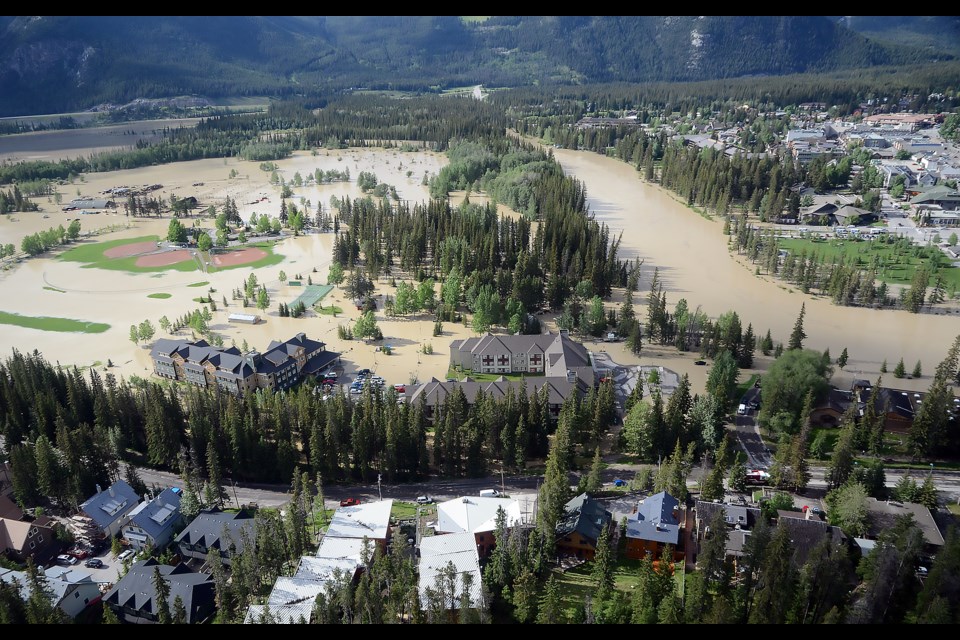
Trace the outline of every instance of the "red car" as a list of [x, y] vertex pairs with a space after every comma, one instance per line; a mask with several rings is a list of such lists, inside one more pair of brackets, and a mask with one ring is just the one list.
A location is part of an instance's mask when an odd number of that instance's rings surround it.
[[347, 498], [340, 501], [340, 506], [342, 507], [351, 506], [355, 506], [360, 504], [360, 500], [350, 497], [352, 498]]

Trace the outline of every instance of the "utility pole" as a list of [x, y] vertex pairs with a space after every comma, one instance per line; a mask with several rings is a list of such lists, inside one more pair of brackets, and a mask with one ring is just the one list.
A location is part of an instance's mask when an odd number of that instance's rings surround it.
[[237, 505], [238, 511], [240, 508], [240, 504], [237, 495], [235, 482], [231, 476], [231, 482], [235, 499], [235, 501]]
[[505, 488], [504, 473], [502, 461], [500, 466], [501, 480], [501, 496], [505, 495]]
[[378, 488], [379, 500], [383, 501], [382, 500], [382, 496], [381, 485], [382, 474], [378, 473]]

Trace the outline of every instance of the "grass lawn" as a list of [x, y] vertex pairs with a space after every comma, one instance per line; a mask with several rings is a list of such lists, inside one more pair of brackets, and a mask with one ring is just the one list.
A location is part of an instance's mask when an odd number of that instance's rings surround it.
[[955, 516], [960, 516], [960, 504], [951, 503], [947, 505], [948, 511]]
[[[391, 511], [391, 518], [398, 520], [408, 520], [416, 518], [417, 514], [418, 505], [413, 502], [400, 501], [394, 500]], [[425, 505], [420, 507], [423, 515], [436, 514], [436, 505]]]
[[133, 272], [148, 273], [172, 270], [184, 272], [196, 271], [198, 267], [196, 260], [191, 257], [175, 264], [153, 267], [138, 266], [136, 262], [140, 256], [134, 256], [111, 258], [104, 256], [104, 252], [115, 247], [141, 242], [157, 242], [158, 236], [154, 235], [128, 239], [121, 239], [81, 245], [73, 248], [60, 255], [60, 259], [70, 261], [86, 263], [82, 268], [97, 268]]
[[57, 288], [48, 286], [44, 286], [43, 289], [61, 293], [65, 293], [66, 292], [62, 290]]
[[147, 298], [162, 299], [167, 299], [172, 297], [172, 294], [168, 293], [151, 293], [153, 294], [148, 294]]
[[736, 386], [735, 399], [739, 400], [755, 383], [761, 376], [758, 374], [753, 374], [746, 380], [741, 382]]
[[0, 324], [6, 324], [47, 331], [89, 333], [101, 333], [106, 331], [110, 328], [109, 324], [84, 321], [66, 318], [48, 317], [33, 317], [0, 311]]
[[145, 267], [136, 265], [139, 256], [134, 256], [111, 258], [104, 256], [105, 251], [115, 247], [142, 242], [158, 242], [158, 235], [114, 240], [80, 245], [70, 249], [59, 256], [62, 260], [86, 263], [82, 268], [96, 268], [134, 272], [155, 272], [171, 270], [186, 272], [198, 270], [196, 261], [192, 258], [170, 265], [154, 267]]
[[[590, 575], [593, 566], [593, 562], [587, 562], [580, 566], [563, 573], [555, 572], [563, 609], [568, 617], [572, 615], [583, 602], [586, 596], [595, 597], [596, 584]], [[640, 560], [626, 558], [625, 554], [622, 549], [619, 554], [618, 561], [614, 571], [615, 589], [629, 593], [639, 584], [639, 572]], [[621, 540], [621, 546], [625, 548], [625, 540]]]
[[334, 305], [329, 306], [325, 307], [319, 306], [313, 308], [315, 312], [321, 315], [329, 315], [334, 317], [343, 313], [343, 309], [338, 306]]
[[201, 282], [193, 283], [186, 286], [191, 287], [201, 287], [206, 286], [210, 284], [209, 281], [203, 281]]
[[90, 263], [96, 263], [102, 261], [109, 261], [112, 259], [103, 257], [104, 252], [112, 248], [125, 245], [149, 241], [157, 242], [159, 238], [155, 235], [141, 237], [120, 239], [93, 243], [86, 243], [80, 244], [66, 251], [59, 256], [62, 260]]
[[528, 373], [524, 374], [519, 373], [499, 374], [475, 373], [468, 370], [459, 371], [451, 367], [448, 371], [447, 378], [461, 379], [467, 376], [476, 381], [494, 381], [502, 376], [508, 380], [520, 380], [524, 378], [529, 378], [542, 377], [543, 373], [533, 374]]
[[839, 436], [839, 428], [831, 427], [815, 427], [812, 431], [810, 442], [813, 443], [821, 433], [823, 433], [824, 443], [823, 451], [825, 458], [828, 460], [835, 446]]
[[[875, 256], [880, 259], [878, 279], [891, 284], [910, 284], [917, 266], [930, 263], [926, 253], [929, 249], [923, 248], [920, 257], [913, 255], [913, 248], [905, 250], [895, 244], [888, 244], [881, 240], [866, 240], [834, 239], [826, 240], [794, 239], [778, 239], [779, 247], [798, 253], [805, 248], [808, 255], [815, 251], [829, 263], [836, 257], [845, 256], [848, 262], [852, 259], [858, 259], [863, 268], [867, 270]], [[960, 269], [949, 266], [944, 256], [944, 263], [939, 270], [946, 286], [960, 287]], [[929, 251], [939, 252], [938, 248], [930, 248]]]

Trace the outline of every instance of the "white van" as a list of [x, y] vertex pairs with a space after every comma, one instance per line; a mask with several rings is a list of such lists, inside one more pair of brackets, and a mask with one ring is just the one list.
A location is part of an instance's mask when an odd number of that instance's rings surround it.
[[479, 492], [479, 497], [493, 497], [495, 498], [500, 496], [500, 492], [495, 489], [486, 489]]
[[741, 403], [738, 407], [737, 412], [738, 415], [746, 415], [747, 411], [747, 409], [746, 405]]

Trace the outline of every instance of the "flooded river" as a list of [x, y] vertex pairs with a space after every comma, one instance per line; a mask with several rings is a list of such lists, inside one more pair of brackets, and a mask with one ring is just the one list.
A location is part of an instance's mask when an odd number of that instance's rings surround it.
[[[590, 208], [597, 220], [607, 223], [615, 233], [623, 232], [620, 257], [645, 259], [637, 302], [642, 303], [655, 267], [659, 269], [670, 306], [683, 296], [693, 309], [699, 304], [712, 318], [730, 309], [738, 312], [745, 326], [750, 321], [759, 337], [769, 328], [775, 341], [787, 341], [802, 304], [806, 302], [805, 330], [808, 336], [804, 346], [820, 350], [829, 348], [835, 358], [846, 346], [850, 356], [846, 370], [875, 379], [885, 358], [891, 371], [902, 356], [909, 371], [919, 358], [927, 375], [931, 374], [960, 330], [960, 316], [936, 315], [835, 306], [828, 299], [805, 295], [777, 280], [755, 277], [752, 266], [743, 265], [728, 251], [722, 233], [722, 222], [707, 220], [674, 199], [667, 191], [642, 181], [632, 165], [591, 152], [553, 149], [565, 171], [585, 183]], [[894, 384], [892, 374], [888, 374], [886, 384]], [[930, 382], [928, 378], [920, 383], [922, 389]], [[642, 319], [646, 311], [637, 309]]]

